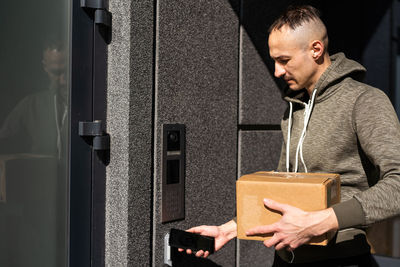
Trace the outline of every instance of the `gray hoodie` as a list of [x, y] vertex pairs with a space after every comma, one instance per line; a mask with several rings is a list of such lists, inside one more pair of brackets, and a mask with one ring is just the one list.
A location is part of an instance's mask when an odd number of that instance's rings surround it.
[[[286, 163], [287, 159], [286, 146], [290, 139], [289, 154], [289, 171], [295, 171], [296, 161], [299, 172], [320, 172], [337, 173], [341, 175], [341, 192], [342, 202], [332, 207], [338, 219], [340, 229], [363, 226], [400, 214], [400, 125], [396, 114], [388, 97], [380, 90], [360, 82], [364, 75], [366, 69], [356, 62], [348, 59], [340, 53], [331, 57], [332, 63], [316, 83], [314, 103], [306, 104], [310, 100], [305, 90], [297, 91], [289, 91], [284, 100], [292, 103], [292, 116], [288, 110], [285, 114], [281, 124], [284, 140], [278, 171], [287, 171]], [[309, 121], [302, 139], [306, 109], [309, 109]], [[288, 135], [288, 128], [289, 118], [291, 118], [291, 131]], [[299, 138], [303, 140], [299, 146]]]

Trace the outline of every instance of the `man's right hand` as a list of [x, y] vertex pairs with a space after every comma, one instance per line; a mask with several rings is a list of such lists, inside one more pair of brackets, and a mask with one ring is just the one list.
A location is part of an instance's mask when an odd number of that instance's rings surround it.
[[[237, 236], [237, 226], [235, 221], [232, 220], [220, 226], [208, 226], [206, 225], [194, 227], [187, 230], [186, 231], [206, 236], [210, 236], [215, 238], [215, 251], [217, 251], [225, 245], [230, 240]], [[196, 252], [195, 257], [203, 257], [205, 258], [209, 256], [209, 252], [201, 250]], [[192, 252], [189, 248], [186, 251], [187, 254], [191, 254]], [[177, 249], [181, 252], [185, 249]]]

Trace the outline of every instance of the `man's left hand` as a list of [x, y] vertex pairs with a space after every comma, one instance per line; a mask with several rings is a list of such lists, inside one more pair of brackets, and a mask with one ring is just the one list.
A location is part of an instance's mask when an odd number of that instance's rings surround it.
[[264, 199], [264, 204], [267, 208], [281, 212], [282, 216], [281, 220], [271, 225], [259, 226], [253, 228], [246, 231], [246, 235], [256, 235], [272, 233], [274, 235], [269, 239], [264, 241], [264, 245], [268, 247], [275, 246], [275, 250], [279, 250], [285, 248], [292, 250], [309, 241], [312, 237], [321, 235], [330, 231], [336, 231], [338, 228], [338, 222], [335, 214], [332, 208], [325, 209], [320, 211], [307, 212], [295, 207], [268, 199]]

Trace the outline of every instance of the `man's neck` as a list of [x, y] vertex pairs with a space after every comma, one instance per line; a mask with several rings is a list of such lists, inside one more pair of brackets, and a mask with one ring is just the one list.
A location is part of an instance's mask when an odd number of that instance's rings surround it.
[[320, 62], [317, 62], [318, 66], [318, 68], [314, 76], [314, 78], [310, 86], [309, 85], [306, 89], [309, 95], [310, 96], [311, 96], [313, 91], [314, 91], [315, 87], [316, 84], [322, 75], [331, 64], [331, 61], [329, 55], [326, 53], [323, 58], [321, 58]]

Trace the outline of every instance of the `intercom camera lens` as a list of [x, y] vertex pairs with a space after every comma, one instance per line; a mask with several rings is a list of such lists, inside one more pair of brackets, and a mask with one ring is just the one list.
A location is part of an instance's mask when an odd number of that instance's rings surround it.
[[169, 135], [169, 137], [170, 141], [175, 142], [179, 141], [178, 140], [178, 136], [175, 132], [171, 132]]

